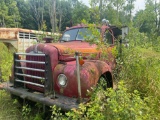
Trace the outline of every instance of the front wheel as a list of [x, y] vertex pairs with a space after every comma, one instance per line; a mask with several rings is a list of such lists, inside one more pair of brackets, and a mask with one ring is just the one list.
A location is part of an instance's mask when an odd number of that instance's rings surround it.
[[106, 89], [112, 87], [113, 87], [112, 77], [110, 73], [106, 73], [102, 75], [101, 75], [98, 81], [98, 85], [102, 86], [104, 88], [102, 89]]

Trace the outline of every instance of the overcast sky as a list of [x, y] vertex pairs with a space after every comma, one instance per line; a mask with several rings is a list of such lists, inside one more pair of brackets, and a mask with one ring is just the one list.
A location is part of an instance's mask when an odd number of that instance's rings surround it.
[[[141, 9], [144, 9], [145, 7], [145, 2], [144, 1], [146, 0], [136, 0], [135, 5], [135, 11], [137, 11]], [[87, 5], [89, 5], [89, 0], [80, 0]]]

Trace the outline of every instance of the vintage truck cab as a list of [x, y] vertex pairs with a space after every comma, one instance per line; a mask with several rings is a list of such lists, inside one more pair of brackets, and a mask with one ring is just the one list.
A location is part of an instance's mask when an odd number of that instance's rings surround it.
[[[91, 87], [96, 86], [98, 82], [100, 82], [101, 78], [107, 82], [106, 87], [113, 87], [113, 83], [112, 72], [115, 66], [115, 61], [113, 56], [111, 50], [114, 46], [115, 39], [123, 32], [120, 29], [114, 26], [108, 26], [107, 24], [103, 24], [102, 27], [96, 29], [101, 33], [103, 39], [107, 37], [103, 42], [108, 42], [109, 46], [106, 48], [106, 52], [108, 52], [108, 58], [113, 58], [111, 59], [101, 60], [101, 51], [97, 49], [97, 45], [86, 42], [82, 34], [86, 34], [88, 30], [88, 26], [81, 25], [75, 26], [65, 30], [60, 39], [58, 43], [52, 43], [48, 37], [45, 43], [38, 43], [27, 48], [25, 53], [14, 53], [14, 59], [13, 74], [10, 80], [11, 81], [2, 87], [7, 90], [12, 94], [19, 97], [24, 99], [28, 99], [32, 101], [43, 103], [43, 104], [48, 106], [55, 105], [59, 107], [63, 110], [69, 110], [73, 108], [77, 108], [80, 102], [86, 102], [89, 98], [86, 91], [91, 89]], [[20, 56], [25, 56], [24, 59], [20, 59], [19, 55]], [[93, 34], [87, 34], [89, 36]]]

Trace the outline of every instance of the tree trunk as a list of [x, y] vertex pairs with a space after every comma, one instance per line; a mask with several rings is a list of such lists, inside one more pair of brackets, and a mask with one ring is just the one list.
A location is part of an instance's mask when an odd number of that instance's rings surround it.
[[54, 32], [56, 32], [56, 0], [52, 0], [54, 1], [53, 8], [54, 14], [53, 12], [54, 16]]
[[60, 14], [59, 17], [59, 31], [61, 31], [62, 21], [62, 14]]
[[50, 22], [52, 27], [52, 31], [53, 33], [56, 32], [56, 0], [51, 0], [50, 3], [49, 8]]
[[101, 17], [103, 17], [102, 14], [102, 0], [100, 0], [99, 6], [100, 16], [100, 20], [104, 19]]

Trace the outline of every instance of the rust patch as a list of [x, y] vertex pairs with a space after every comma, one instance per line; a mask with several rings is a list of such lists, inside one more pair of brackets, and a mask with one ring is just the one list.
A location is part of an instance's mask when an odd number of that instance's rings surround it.
[[13, 40], [17, 39], [17, 34], [13, 31], [0, 31], [0, 39], [9, 40]]
[[60, 88], [60, 93], [63, 94], [64, 90], [63, 88]]

